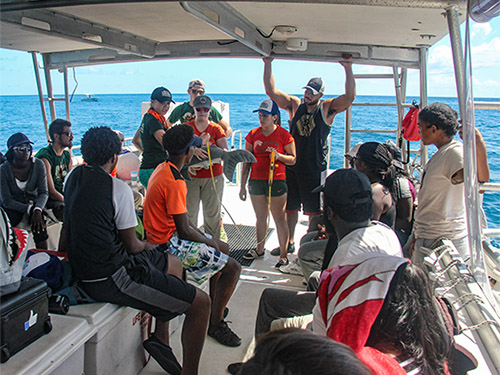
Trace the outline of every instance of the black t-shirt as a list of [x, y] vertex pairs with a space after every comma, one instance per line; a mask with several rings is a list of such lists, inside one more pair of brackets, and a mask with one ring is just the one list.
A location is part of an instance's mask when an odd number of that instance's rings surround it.
[[64, 216], [65, 220], [64, 226], [67, 231], [68, 247], [68, 256], [73, 272], [79, 280], [92, 280], [107, 277], [111, 275], [126, 262], [128, 255], [125, 248], [118, 235], [118, 229], [115, 222], [115, 209], [113, 203], [113, 178], [101, 168], [83, 165], [75, 168], [70, 174], [64, 186], [65, 206]]

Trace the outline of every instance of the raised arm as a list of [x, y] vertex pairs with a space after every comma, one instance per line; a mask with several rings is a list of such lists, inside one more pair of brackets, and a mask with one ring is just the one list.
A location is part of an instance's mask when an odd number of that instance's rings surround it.
[[[346, 77], [345, 86], [345, 94], [333, 99], [329, 99], [325, 101], [324, 106], [326, 117], [327, 122], [329, 123], [333, 122], [335, 115], [344, 111], [351, 105], [354, 100], [356, 95], [355, 82], [352, 69], [352, 62], [348, 60], [344, 60], [339, 62], [343, 66], [345, 70]], [[346, 56], [343, 58], [350, 58], [350, 56]]]
[[272, 70], [271, 65], [273, 58], [269, 57], [263, 57], [264, 65], [264, 71], [263, 78], [265, 90], [266, 94], [273, 100], [276, 102], [279, 107], [288, 111], [291, 119], [296, 109], [300, 103], [300, 99], [292, 95], [289, 95], [278, 89], [275, 86], [274, 78], [272, 74]]

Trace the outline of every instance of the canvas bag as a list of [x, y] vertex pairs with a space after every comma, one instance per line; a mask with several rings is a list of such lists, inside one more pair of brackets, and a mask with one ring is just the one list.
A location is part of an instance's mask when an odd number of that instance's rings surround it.
[[28, 234], [26, 231], [11, 227], [8, 217], [4, 210], [0, 206], [0, 292], [0, 296], [6, 295], [15, 292], [19, 289], [25, 260], [27, 253], [27, 242]]

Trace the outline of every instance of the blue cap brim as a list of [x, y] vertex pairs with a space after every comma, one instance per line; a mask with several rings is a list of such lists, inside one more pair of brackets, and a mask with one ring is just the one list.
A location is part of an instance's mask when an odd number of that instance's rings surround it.
[[202, 145], [202, 139], [200, 137], [196, 136], [195, 135], [191, 142], [189, 146], [187, 147], [201, 147]]

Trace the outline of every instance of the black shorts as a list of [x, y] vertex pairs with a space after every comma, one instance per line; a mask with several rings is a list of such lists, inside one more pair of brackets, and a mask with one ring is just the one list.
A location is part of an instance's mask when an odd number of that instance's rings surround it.
[[[262, 195], [269, 196], [269, 186], [267, 180], [258, 180], [250, 179], [248, 184], [249, 190], [250, 195]], [[287, 185], [285, 180], [276, 180], [272, 182], [271, 191], [271, 197], [276, 197], [281, 196], [287, 193]]]
[[156, 250], [151, 251], [144, 251], [135, 255], [130, 255], [125, 265], [121, 267], [112, 275], [103, 281], [93, 282], [80, 282], [83, 289], [95, 300], [99, 302], [107, 302], [130, 307], [147, 312], [159, 320], [165, 322], [183, 313], [191, 306], [196, 294], [196, 288], [174, 276], [167, 274], [168, 264], [168, 254]]
[[326, 176], [326, 172], [313, 172], [297, 173], [294, 169], [288, 168], [286, 170], [286, 180], [288, 188], [287, 204], [286, 209], [287, 212], [299, 212], [302, 206], [305, 215], [317, 215], [321, 213], [321, 206], [320, 193], [312, 193], [312, 190], [322, 184], [325, 176]]

